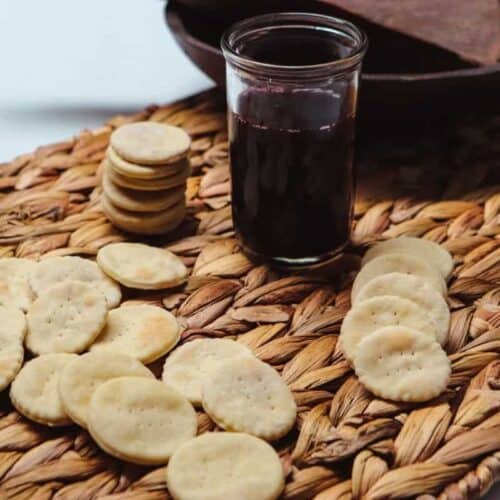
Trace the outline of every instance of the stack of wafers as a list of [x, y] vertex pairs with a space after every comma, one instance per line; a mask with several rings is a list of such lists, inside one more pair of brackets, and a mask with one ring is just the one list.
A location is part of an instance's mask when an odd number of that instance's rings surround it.
[[185, 216], [185, 193], [186, 181], [190, 171], [187, 155], [190, 147], [190, 137], [185, 131], [178, 127], [152, 122], [138, 122], [120, 127], [112, 135], [104, 164], [102, 201], [104, 210], [112, 223], [124, 230], [135, 233], [149, 235], [165, 233], [177, 227]]

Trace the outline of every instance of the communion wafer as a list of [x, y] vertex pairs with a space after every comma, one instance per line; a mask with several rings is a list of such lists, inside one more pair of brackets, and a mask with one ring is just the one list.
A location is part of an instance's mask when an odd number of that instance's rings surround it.
[[190, 173], [190, 167], [187, 165], [176, 173], [167, 177], [151, 179], [144, 179], [128, 177], [118, 172], [109, 161], [105, 160], [104, 163], [104, 171], [105, 173], [113, 183], [122, 187], [142, 191], [156, 191], [170, 189], [184, 185]]
[[11, 305], [20, 309], [26, 311], [31, 303], [33, 298], [33, 294], [27, 278], [37, 265], [36, 261], [22, 258], [13, 258], [4, 258], [0, 259], [0, 304]]
[[148, 378], [130, 377], [123, 377], [110, 380], [100, 385], [94, 392], [91, 398], [88, 416], [88, 428], [91, 435], [101, 448], [115, 457], [136, 463], [148, 465], [164, 464], [181, 444], [194, 437], [197, 431], [197, 420], [196, 413], [190, 403], [181, 395], [160, 381]]
[[435, 324], [437, 337], [436, 340], [443, 346], [446, 342], [449, 328], [450, 318], [450, 313], [448, 305], [442, 296], [426, 281], [419, 277], [401, 273], [389, 273], [377, 277], [370, 281], [360, 290], [355, 299], [354, 306], [370, 298], [385, 295], [389, 295], [398, 296], [410, 300], [425, 310], [429, 317]]
[[122, 209], [113, 205], [105, 194], [102, 198], [102, 205], [107, 216], [111, 221], [115, 225], [126, 231], [147, 235], [162, 234], [174, 229], [181, 223], [184, 218], [186, 210], [184, 199], [175, 205], [162, 211], [152, 212], [133, 212]]
[[24, 314], [18, 309], [12, 305], [0, 305], [0, 390], [4, 390], [12, 381], [21, 368], [24, 355], [23, 341], [26, 333], [26, 322]]
[[453, 269], [453, 261], [449, 252], [438, 244], [429, 240], [412, 237], [404, 236], [380, 242], [372, 246], [365, 254], [362, 261], [362, 266], [375, 258], [388, 253], [409, 253], [424, 260], [437, 269], [445, 280], [449, 277]]
[[450, 364], [446, 354], [437, 342], [415, 329], [399, 325], [386, 327], [378, 330], [360, 342], [354, 362], [355, 371], [362, 384], [379, 397], [399, 401], [419, 402], [426, 401], [435, 397], [445, 390], [450, 376]]
[[352, 361], [355, 357], [361, 340], [370, 335], [376, 330], [383, 327], [393, 325], [399, 325], [416, 329], [433, 340], [437, 338], [436, 328], [425, 310], [410, 300], [395, 296], [377, 296], [359, 303], [348, 312], [343, 321], [341, 327], [340, 339], [342, 350], [346, 358]]
[[205, 433], [181, 445], [169, 462], [166, 473], [166, 479], [169, 492], [175, 500], [273, 500], [279, 497], [284, 487], [284, 472], [278, 454], [269, 444], [262, 440], [247, 434], [219, 432], [221, 433]]
[[181, 128], [170, 125], [147, 121], [149, 122], [139, 122], [123, 125], [113, 132], [110, 138], [110, 143], [117, 154], [130, 162], [149, 165], [162, 164], [176, 161], [186, 155], [190, 147], [191, 141], [189, 135]]
[[149, 192], [133, 190], [117, 186], [110, 181], [106, 172], [103, 176], [103, 189], [106, 196], [112, 204], [119, 208], [129, 211], [136, 212], [149, 212], [167, 209], [176, 205], [185, 199], [184, 187], [175, 188], [163, 191], [151, 191]]
[[58, 379], [63, 368], [70, 362], [77, 358], [76, 354], [59, 353], [39, 356], [27, 362], [20, 371], [11, 386], [10, 397], [13, 405], [20, 413], [30, 419], [42, 424], [52, 426], [68, 425], [72, 423], [65, 411], [61, 402], [58, 389]]
[[154, 378], [153, 373], [137, 360], [121, 353], [95, 352], [90, 352], [77, 357], [69, 362], [62, 370], [59, 379], [58, 388], [62, 404], [67, 415], [76, 423], [85, 428], [87, 427], [89, 406], [92, 394], [101, 384], [109, 380], [123, 376], [144, 377]]
[[391, 253], [379, 256], [369, 261], [360, 271], [356, 277], [353, 284], [351, 294], [351, 300], [353, 304], [356, 300], [356, 296], [363, 286], [371, 280], [378, 276], [394, 272], [398, 272], [418, 276], [427, 281], [434, 288], [444, 296], [446, 295], [446, 285], [440, 273], [433, 267], [428, 264], [422, 259], [409, 254], [399, 253]]
[[138, 243], [114, 243], [102, 247], [97, 254], [97, 262], [103, 271], [117, 281], [128, 287], [143, 289], [160, 289], [178, 286], [186, 280], [188, 272], [182, 261], [174, 254], [167, 250]]
[[76, 256], [65, 256], [61, 257], [48, 257], [39, 262], [30, 274], [30, 284], [32, 288], [37, 295], [43, 294], [51, 286], [68, 280], [85, 282], [89, 283], [103, 293], [106, 299], [109, 308], [115, 307], [120, 303], [121, 297], [121, 291], [119, 285], [113, 281], [101, 271], [96, 262]]
[[201, 390], [202, 382], [207, 376], [212, 367], [224, 360], [228, 359], [246, 357], [253, 357], [252, 352], [244, 345], [229, 339], [197, 339], [186, 343], [176, 349], [167, 358], [164, 365], [162, 377], [163, 381], [177, 390], [195, 404], [201, 404]]
[[130, 356], [146, 363], [151, 363], [171, 350], [176, 344], [180, 337], [180, 327], [175, 317], [169, 312], [159, 307], [146, 304], [119, 307], [109, 312], [107, 322], [102, 332], [91, 347], [90, 350], [94, 352], [105, 352], [111, 355], [116, 352]]
[[189, 164], [187, 158], [184, 158], [177, 162], [165, 165], [147, 166], [149, 165], [140, 165], [126, 161], [115, 152], [112, 147], [108, 147], [106, 154], [106, 157], [111, 166], [115, 171], [124, 176], [127, 177], [142, 179], [155, 179], [174, 175], [185, 169]]
[[203, 408], [211, 418], [223, 428], [230, 431], [245, 432], [267, 440], [279, 439], [288, 433], [294, 425], [296, 418], [296, 405], [290, 390], [276, 370], [267, 364], [255, 358], [247, 358], [226, 360], [211, 368], [202, 384], [202, 400]]
[[27, 314], [28, 330], [25, 341], [29, 350], [36, 354], [43, 354], [59, 352], [78, 353], [86, 349], [96, 338], [104, 326], [108, 312], [105, 296], [90, 283], [75, 281], [64, 281], [61, 283], [50, 287], [33, 302]]

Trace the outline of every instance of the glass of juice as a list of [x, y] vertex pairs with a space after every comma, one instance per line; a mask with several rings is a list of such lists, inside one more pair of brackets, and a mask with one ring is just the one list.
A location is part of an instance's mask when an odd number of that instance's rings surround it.
[[355, 179], [353, 167], [354, 131], [359, 75], [367, 44], [366, 35], [350, 22], [329, 16], [306, 13], [278, 13], [254, 17], [235, 24], [223, 35], [221, 43], [226, 62], [228, 115], [232, 188], [232, 205], [234, 226], [243, 248], [250, 257], [283, 267], [306, 267], [331, 259], [348, 243], [352, 223]]

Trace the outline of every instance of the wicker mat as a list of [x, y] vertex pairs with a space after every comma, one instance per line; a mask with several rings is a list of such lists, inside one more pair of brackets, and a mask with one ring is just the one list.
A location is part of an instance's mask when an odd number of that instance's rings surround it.
[[[153, 294], [126, 291], [127, 299], [160, 304], [175, 312], [187, 326], [183, 338], [232, 336], [251, 347], [258, 357], [277, 368], [293, 391], [300, 411], [296, 427], [288, 438], [275, 443], [288, 477], [283, 499], [384, 499], [408, 497], [454, 499], [481, 497], [500, 476], [500, 154], [500, 117], [474, 122], [473, 118], [457, 126], [398, 145], [378, 142], [361, 146], [359, 184], [353, 240], [358, 244], [326, 269], [307, 275], [285, 275], [252, 263], [241, 253], [233, 236], [229, 200], [228, 154], [224, 110], [216, 93], [206, 93], [166, 107], [152, 107], [135, 115], [116, 117], [100, 129], [83, 132], [71, 140], [46, 146], [0, 166], [0, 255], [37, 258], [43, 255], [94, 255], [101, 245], [132, 238], [120, 232], [107, 221], [100, 208], [99, 166], [112, 129], [126, 122], [148, 119], [183, 126], [194, 138], [191, 160], [193, 171], [187, 190], [189, 215], [176, 233], [149, 242], [169, 247], [194, 269], [185, 288]], [[402, 404], [376, 399], [361, 386], [336, 347], [340, 323], [349, 306], [350, 271], [357, 267], [362, 245], [376, 238], [403, 235], [417, 235], [442, 243], [454, 256], [457, 265], [450, 285], [451, 331], [447, 347], [453, 370], [449, 389], [439, 399], [425, 404]], [[157, 500], [169, 498], [164, 481], [164, 468], [144, 468], [116, 461], [100, 451], [85, 432], [72, 426], [53, 430], [32, 424], [12, 410], [5, 395], [0, 416], [0, 488], [7, 499], [77, 499], [108, 498]], [[216, 428], [205, 414], [199, 413], [200, 433]]]

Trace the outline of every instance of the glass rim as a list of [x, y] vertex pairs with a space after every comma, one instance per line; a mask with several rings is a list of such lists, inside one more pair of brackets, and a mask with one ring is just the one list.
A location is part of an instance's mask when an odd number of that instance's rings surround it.
[[[367, 48], [368, 42], [366, 34], [354, 24], [338, 17], [322, 14], [303, 12], [280, 12], [251, 17], [235, 23], [224, 32], [221, 38], [221, 48], [226, 61], [239, 68], [254, 72], [259, 72], [274, 76], [320, 76], [348, 70], [360, 64]], [[356, 43], [352, 53], [345, 57], [317, 64], [305, 65], [282, 65], [262, 62], [239, 54], [236, 49], [236, 44], [243, 37], [255, 31], [270, 28], [279, 28], [281, 22], [283, 27], [302, 27], [307, 28], [316, 27], [339, 32], [343, 35], [348, 37]], [[287, 25], [286, 22], [295, 24]]]

